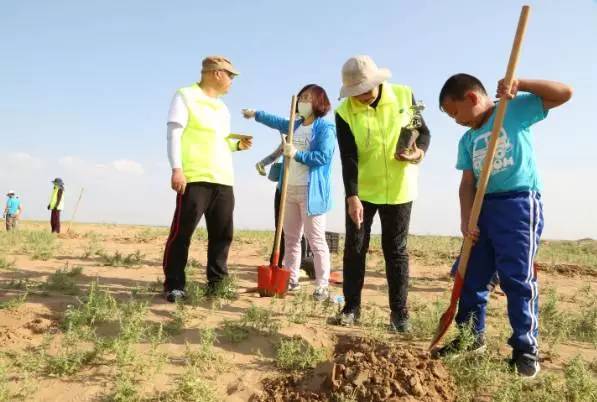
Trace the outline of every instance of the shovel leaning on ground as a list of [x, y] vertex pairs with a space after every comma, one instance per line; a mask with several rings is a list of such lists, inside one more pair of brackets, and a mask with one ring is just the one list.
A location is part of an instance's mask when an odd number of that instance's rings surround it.
[[[278, 222], [275, 234], [273, 257], [269, 266], [262, 266], [258, 267], [258, 292], [261, 297], [272, 296], [284, 296], [288, 288], [288, 284], [290, 276], [290, 271], [286, 268], [279, 266], [280, 248], [281, 238], [285, 212], [285, 208], [287, 192], [287, 185], [290, 162], [290, 158], [285, 157], [284, 169], [282, 177], [282, 181]], [[292, 96], [288, 134], [286, 142], [292, 144], [296, 114], [296, 105], [297, 101], [296, 96]]]
[[[478, 221], [485, 193], [491, 172], [500, 132], [502, 127], [508, 101], [507, 97], [502, 97], [498, 104], [489, 144], [479, 179], [477, 184], [477, 188], [468, 225], [469, 231], [474, 230], [477, 226]], [[467, 236], [464, 240], [459, 263], [452, 292], [449, 306], [446, 311], [442, 315], [435, 335], [431, 342], [429, 349], [433, 349], [437, 345], [449, 328], [454, 318], [461, 293], [471, 251], [473, 246], [473, 242], [471, 238]], [[514, 41], [510, 56], [504, 83], [508, 89], [513, 79], [519, 55], [522, 42], [526, 28], [530, 7], [525, 5], [522, 8]]]

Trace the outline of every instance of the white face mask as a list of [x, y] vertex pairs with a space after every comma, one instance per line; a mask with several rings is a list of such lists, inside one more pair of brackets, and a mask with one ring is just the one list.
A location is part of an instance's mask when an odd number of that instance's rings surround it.
[[298, 105], [298, 114], [305, 119], [312, 115], [313, 111], [312, 110], [312, 106], [310, 102], [299, 102]]

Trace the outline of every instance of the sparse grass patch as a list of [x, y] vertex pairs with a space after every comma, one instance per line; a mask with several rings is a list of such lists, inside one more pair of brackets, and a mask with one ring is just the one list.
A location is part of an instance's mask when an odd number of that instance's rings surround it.
[[241, 321], [242, 325], [253, 328], [271, 335], [277, 333], [280, 327], [280, 322], [273, 318], [273, 311], [255, 306], [253, 303], [246, 311]]
[[9, 384], [7, 369], [2, 360], [0, 360], [0, 402], [8, 402], [10, 399], [10, 392], [8, 386], [8, 382]]
[[[281, 312], [290, 322], [297, 324], [304, 324], [310, 318], [321, 318], [325, 319], [335, 314], [338, 306], [330, 299], [320, 302], [316, 301], [311, 294], [304, 290], [301, 290], [294, 294], [292, 298], [285, 298], [282, 303]], [[273, 303], [276, 299], [274, 297], [272, 301]]]
[[101, 245], [99, 237], [95, 236], [91, 236], [87, 244], [83, 250], [82, 257], [84, 259], [88, 259], [100, 254], [104, 252], [103, 248]]
[[300, 337], [294, 337], [286, 340], [282, 338], [276, 349], [276, 357], [275, 362], [277, 367], [286, 370], [303, 370], [316, 367], [315, 366], [320, 362], [324, 361], [326, 357], [326, 350], [319, 348], [315, 348]]
[[379, 307], [375, 305], [364, 305], [361, 309], [361, 313], [360, 324], [364, 331], [364, 337], [375, 341], [383, 341], [388, 337], [389, 321], [389, 314], [384, 311]]
[[538, 262], [553, 266], [561, 264], [570, 264], [588, 268], [597, 272], [597, 241], [586, 239], [587, 240], [569, 241], [553, 241], [547, 240], [542, 242], [539, 248], [537, 258]]
[[192, 268], [194, 269], [201, 268], [202, 265], [199, 260], [198, 260], [194, 258], [189, 258], [187, 262], [187, 268]]
[[47, 375], [60, 377], [72, 375], [77, 372], [83, 367], [91, 362], [98, 355], [98, 351], [95, 347], [91, 350], [82, 350], [78, 344], [80, 339], [72, 333], [67, 333], [63, 341], [59, 352], [55, 355], [45, 355], [46, 366], [45, 371]]
[[69, 269], [67, 264], [66, 268], [56, 270], [55, 272], [49, 275], [46, 281], [42, 286], [44, 290], [59, 292], [69, 295], [74, 295], [79, 294], [79, 289], [76, 282], [76, 278], [80, 277], [82, 272], [82, 267], [78, 266]]
[[585, 342], [590, 342], [597, 346], [597, 295], [590, 291], [585, 293], [583, 297], [577, 297], [575, 311], [563, 311], [558, 307], [559, 299], [558, 294], [554, 288], [548, 288], [543, 294], [542, 303], [540, 307], [540, 333], [554, 344], [560, 343], [561, 341], [570, 339]]
[[214, 290], [209, 296], [219, 299], [228, 300], [234, 300], [238, 298], [237, 291], [237, 283], [236, 279], [233, 275], [229, 275], [224, 278], [221, 282], [217, 284]]
[[223, 363], [223, 359], [216, 353], [213, 346], [216, 339], [215, 331], [211, 328], [199, 330], [199, 339], [197, 348], [195, 349], [188, 343], [186, 343], [186, 350], [185, 357], [187, 366], [195, 367], [203, 370], [214, 369], [220, 369]]
[[203, 373], [198, 367], [189, 366], [183, 374], [182, 376], [177, 379], [175, 388], [170, 392], [161, 400], [167, 402], [218, 402], [219, 400], [215, 390], [207, 381], [202, 378]]
[[28, 295], [27, 291], [23, 294], [15, 297], [8, 300], [4, 302], [0, 302], [0, 310], [4, 309], [7, 310], [13, 310], [18, 308], [23, 305], [26, 301]]
[[194, 281], [192, 281], [187, 284], [186, 289], [186, 295], [187, 297], [185, 301], [188, 304], [196, 307], [201, 303], [206, 300], [206, 287]]
[[11, 270], [15, 268], [15, 262], [17, 262], [13, 259], [12, 261], [7, 259], [5, 256], [0, 256], [0, 269], [2, 269]]
[[164, 329], [168, 334], [172, 335], [176, 335], [181, 333], [184, 328], [190, 317], [190, 314], [188, 310], [185, 306], [183, 302], [177, 300], [175, 311], [171, 315], [171, 317], [164, 327]]
[[101, 263], [106, 266], [117, 266], [128, 267], [137, 266], [141, 264], [144, 256], [138, 249], [133, 253], [127, 254], [125, 255], [115, 250], [114, 254], [110, 254], [102, 250], [96, 253]]
[[118, 310], [117, 302], [107, 291], [100, 288], [97, 281], [92, 281], [87, 295], [83, 300], [79, 299], [79, 306], [69, 306], [66, 311], [63, 326], [66, 330], [73, 331], [86, 330], [100, 322], [109, 320], [115, 318]]
[[53, 257], [57, 249], [56, 242], [56, 236], [50, 232], [44, 231], [24, 231], [23, 246], [23, 251], [31, 256], [32, 259], [47, 260]]
[[238, 322], [226, 320], [223, 324], [221, 329], [222, 337], [227, 341], [231, 343], [239, 343], [249, 338], [249, 330], [245, 326]]
[[447, 299], [439, 298], [432, 302], [423, 302], [413, 298], [410, 302], [410, 312], [411, 312], [409, 320], [411, 325], [411, 330], [409, 335], [416, 339], [431, 339], [435, 332], [441, 316], [447, 306]]

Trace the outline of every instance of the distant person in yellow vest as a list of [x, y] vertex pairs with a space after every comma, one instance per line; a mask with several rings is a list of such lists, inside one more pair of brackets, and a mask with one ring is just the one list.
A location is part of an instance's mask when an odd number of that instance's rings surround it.
[[389, 290], [390, 326], [394, 331], [405, 332], [409, 330], [407, 302], [409, 267], [407, 248], [407, 239], [412, 203], [417, 196], [417, 179], [418, 165], [423, 159], [430, 143], [430, 134], [425, 122], [420, 118], [419, 136], [409, 152], [397, 152], [397, 144], [403, 127], [407, 126], [412, 119], [410, 111], [415, 99], [410, 87], [386, 82], [391, 76], [390, 70], [379, 68], [369, 56], [358, 56], [348, 59], [342, 69], [342, 85], [339, 98], [346, 98], [337, 109], [335, 118], [341, 159], [346, 200], [346, 237], [343, 261], [343, 288], [345, 304], [338, 320], [339, 325], [352, 325], [360, 317], [361, 295], [365, 273], [366, 257], [369, 246], [371, 227], [375, 214], [380, 213], [382, 244]]
[[234, 204], [232, 152], [249, 149], [252, 144], [250, 140], [230, 140], [230, 117], [229, 110], [220, 98], [228, 92], [233, 80], [238, 73], [229, 60], [221, 56], [209, 56], [202, 61], [201, 82], [179, 89], [175, 94], [171, 104], [167, 123], [168, 157], [172, 169], [171, 188], [177, 192], [176, 207], [170, 233], [165, 247], [163, 266], [165, 276], [164, 289], [166, 299], [171, 302], [185, 298], [185, 270], [191, 238], [202, 216], [205, 215], [208, 236], [207, 267], [208, 292], [214, 292], [228, 274], [227, 263], [229, 249], [233, 236], [233, 214]]
[[51, 192], [50, 201], [47, 207], [47, 209], [51, 211], [51, 221], [50, 219], [52, 233], [60, 233], [60, 215], [63, 208], [64, 200], [64, 181], [60, 178], [56, 178], [52, 181], [53, 185], [52, 194]]

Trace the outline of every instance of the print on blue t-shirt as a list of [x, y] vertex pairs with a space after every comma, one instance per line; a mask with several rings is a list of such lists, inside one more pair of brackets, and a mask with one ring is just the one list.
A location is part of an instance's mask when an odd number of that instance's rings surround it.
[[[494, 162], [486, 193], [495, 193], [513, 191], [541, 191], [541, 184], [536, 165], [530, 126], [544, 119], [548, 113], [544, 109], [542, 99], [535, 94], [522, 94], [509, 101], [502, 129], [499, 136]], [[497, 108], [496, 107], [486, 123], [478, 129], [470, 129], [464, 134], [459, 143], [456, 168], [460, 170], [473, 170], [475, 178], [479, 178], [489, 142]]]

